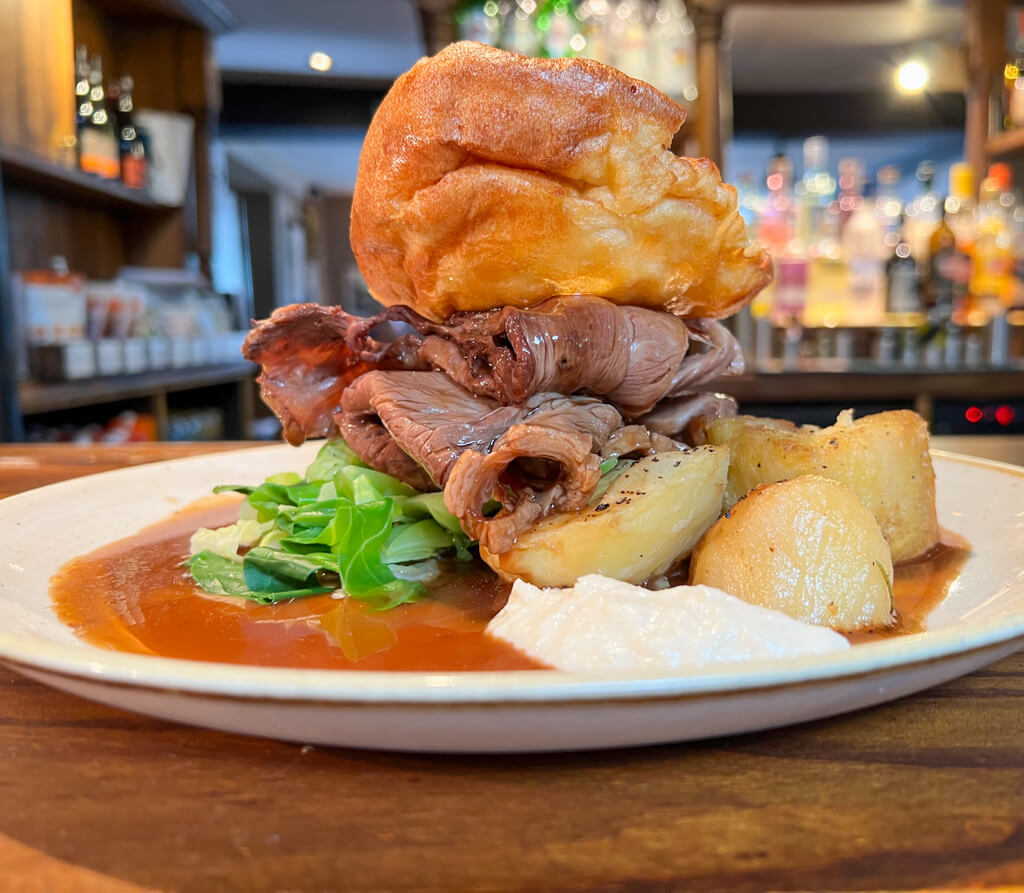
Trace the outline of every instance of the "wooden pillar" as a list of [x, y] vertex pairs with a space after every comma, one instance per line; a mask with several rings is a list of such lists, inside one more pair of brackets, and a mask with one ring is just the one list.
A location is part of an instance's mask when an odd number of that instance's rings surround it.
[[456, 33], [454, 19], [454, 11], [455, 3], [451, 0], [414, 0], [420, 15], [422, 33], [427, 55], [434, 55], [446, 46], [456, 40]]
[[967, 0], [965, 11], [966, 21], [967, 82], [964, 157], [974, 168], [976, 190], [985, 174], [987, 161], [986, 143], [989, 135], [991, 94], [1004, 61], [1004, 41], [1006, 0]]
[[687, 11], [695, 27], [697, 47], [697, 80], [698, 96], [696, 110], [696, 133], [700, 154], [711, 159], [721, 167], [722, 161], [721, 113], [720, 104], [720, 68], [721, 62], [720, 47], [723, 35], [723, 20], [727, 0], [686, 0]]

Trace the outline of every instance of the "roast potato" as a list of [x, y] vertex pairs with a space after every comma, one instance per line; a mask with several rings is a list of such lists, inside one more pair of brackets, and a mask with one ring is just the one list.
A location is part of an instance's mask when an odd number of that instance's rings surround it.
[[481, 556], [503, 579], [521, 578], [539, 587], [569, 587], [586, 574], [599, 574], [636, 584], [663, 573], [690, 553], [694, 545], [720, 514], [729, 463], [727, 447], [703, 447], [685, 452], [665, 452], [646, 457], [621, 474], [599, 500], [582, 511], [550, 515], [520, 537], [512, 549], [497, 555], [481, 547]]
[[708, 443], [729, 445], [731, 454], [726, 506], [730, 506], [756, 486], [812, 473], [848, 484], [874, 515], [889, 544], [893, 561], [898, 562], [919, 556], [933, 546], [939, 539], [935, 502], [935, 479], [929, 451], [927, 425], [919, 415], [910, 411], [883, 412], [854, 421], [850, 411], [844, 411], [833, 426], [797, 428], [789, 423], [744, 416], [716, 420], [708, 429]]
[[808, 475], [754, 488], [709, 529], [695, 549], [691, 561], [691, 583], [713, 586], [753, 604], [782, 611], [793, 618], [844, 632], [887, 626], [893, 621], [892, 563], [888, 546], [872, 513], [861, 503], [852, 487], [820, 476]]

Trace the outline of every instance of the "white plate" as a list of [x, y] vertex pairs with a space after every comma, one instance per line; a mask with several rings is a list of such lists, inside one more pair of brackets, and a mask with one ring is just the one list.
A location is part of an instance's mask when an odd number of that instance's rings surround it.
[[131, 710], [201, 726], [310, 743], [415, 751], [501, 752], [586, 749], [688, 740], [764, 729], [832, 715], [888, 701], [971, 672], [1024, 647], [1024, 468], [936, 452], [939, 514], [943, 526], [967, 537], [975, 550], [947, 599], [931, 614], [926, 633], [879, 641], [825, 657], [752, 663], [687, 676], [573, 675], [550, 671], [487, 673], [395, 673], [247, 667], [152, 657], [102, 650], [78, 640], [51, 611], [47, 580], [67, 560], [132, 533], [208, 493], [215, 483], [256, 481], [273, 472], [304, 469], [316, 445], [297, 450], [283, 445], [209, 455], [119, 470], [44, 487], [0, 501], [0, 659], [26, 675], [72, 693]]

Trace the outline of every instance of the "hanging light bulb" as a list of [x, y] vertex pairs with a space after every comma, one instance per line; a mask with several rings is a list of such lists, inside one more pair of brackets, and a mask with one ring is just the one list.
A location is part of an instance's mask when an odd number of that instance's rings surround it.
[[896, 84], [900, 91], [910, 94], [921, 92], [928, 83], [930, 74], [928, 69], [921, 61], [913, 59], [905, 62], [896, 70]]

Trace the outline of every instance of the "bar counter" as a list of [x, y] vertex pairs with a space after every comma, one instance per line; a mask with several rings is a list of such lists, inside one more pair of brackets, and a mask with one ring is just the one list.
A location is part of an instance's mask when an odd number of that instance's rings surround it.
[[[377, 753], [304, 746], [192, 728], [117, 710], [57, 692], [0, 667], [0, 888], [10, 890], [134, 891], [138, 890], [511, 889], [831, 889], [1024, 886], [1024, 652], [974, 674], [881, 707], [789, 728], [704, 742], [582, 754], [469, 757]], [[107, 446], [0, 446], [0, 496], [97, 471], [237, 446], [241, 444]], [[934, 438], [934, 447], [1024, 464], [1024, 437]]]

